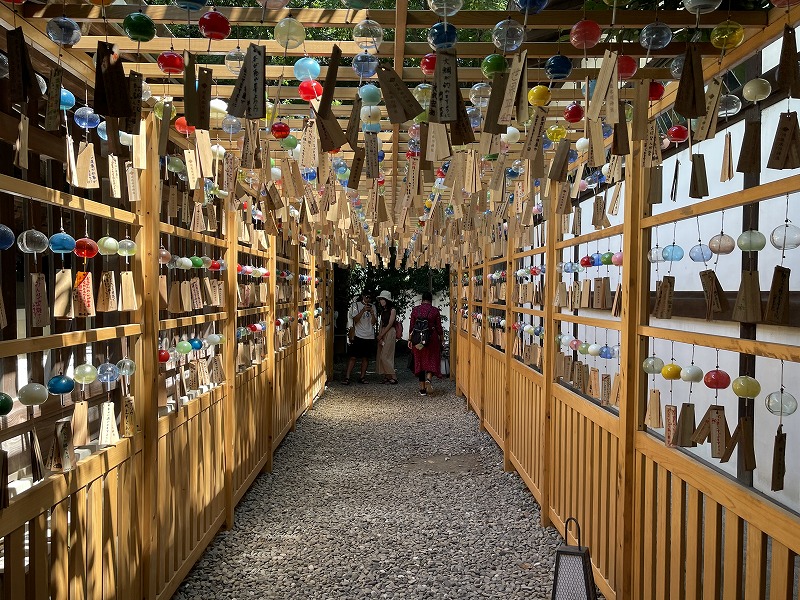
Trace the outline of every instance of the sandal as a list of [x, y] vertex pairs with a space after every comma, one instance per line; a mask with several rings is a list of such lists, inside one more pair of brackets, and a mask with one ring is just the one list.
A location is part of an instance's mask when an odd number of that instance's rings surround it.
[[349, 378], [346, 378], [342, 380], [342, 385], [350, 385], [350, 381]]
[[395, 378], [391, 378], [393, 379], [389, 379], [384, 382], [389, 384], [394, 385], [398, 384], [398, 380]]
[[368, 383], [366, 377], [363, 377], [359, 378], [359, 383], [364, 384]]

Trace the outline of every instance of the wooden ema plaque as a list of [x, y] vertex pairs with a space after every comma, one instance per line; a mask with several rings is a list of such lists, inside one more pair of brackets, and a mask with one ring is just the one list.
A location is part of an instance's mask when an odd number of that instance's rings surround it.
[[733, 166], [732, 143], [731, 132], [726, 132], [724, 137], [723, 158], [721, 166], [720, 182], [726, 182], [731, 180], [734, 176]]
[[6, 32], [6, 45], [8, 58], [9, 78], [9, 89], [12, 103], [24, 103], [30, 100], [37, 100], [42, 94], [35, 76], [22, 27], [17, 27]]
[[99, 444], [104, 445], [114, 445], [118, 443], [120, 438], [117, 427], [116, 418], [114, 407], [114, 403], [110, 401], [106, 401], [101, 404], [101, 421], [99, 435]]
[[[114, 312], [118, 310], [118, 303], [115, 274], [113, 271], [102, 271], [98, 292], [97, 303], [96, 308], [97, 312]], [[70, 308], [71, 311], [71, 303]]]
[[771, 169], [781, 170], [786, 169], [795, 169], [800, 167], [800, 150], [798, 150], [798, 144], [800, 144], [800, 128], [796, 112], [781, 113], [771, 150], [767, 163], [767, 167]]
[[644, 423], [647, 426], [654, 429], [659, 429], [663, 427], [661, 408], [661, 404], [660, 391], [656, 389], [650, 389], [647, 406]]
[[51, 69], [48, 84], [48, 92], [45, 113], [45, 120], [44, 129], [47, 131], [57, 131], [60, 127], [60, 103], [63, 69], [57, 65]]
[[196, 126], [197, 122], [197, 91], [196, 66], [195, 55], [184, 49], [183, 55], [184, 65], [183, 89], [184, 101], [184, 114], [187, 124], [191, 126]]
[[664, 437], [666, 447], [676, 447], [675, 439], [677, 431], [677, 407], [673, 404], [669, 404], [664, 407], [665, 411], [664, 418], [664, 426], [665, 432]]
[[784, 482], [786, 470], [786, 460], [785, 456], [786, 450], [786, 435], [783, 431], [781, 423], [778, 428], [774, 441], [771, 477], [771, 491], [779, 491], [784, 489]]
[[729, 308], [729, 304], [716, 274], [713, 270], [708, 269], [700, 272], [700, 277], [706, 304], [706, 320], [712, 320], [714, 314], [726, 312]]
[[675, 277], [667, 275], [663, 277], [661, 281], [656, 284], [656, 298], [651, 315], [660, 319], [671, 319], [672, 315], [675, 286]]
[[705, 96], [706, 114], [698, 119], [697, 125], [693, 133], [693, 141], [698, 142], [715, 137], [718, 118], [718, 109], [721, 96], [722, 82], [722, 78], [718, 77], [714, 77], [709, 84]]
[[499, 72], [494, 74], [492, 81], [492, 89], [488, 104], [483, 128], [483, 132], [498, 135], [505, 132], [506, 126], [499, 122], [500, 115], [508, 84], [509, 76], [509, 72]]
[[570, 147], [570, 142], [567, 138], [558, 143], [555, 155], [552, 160], [550, 170], [547, 178], [553, 181], [563, 182], [567, 182], [568, 159], [568, 155]]
[[700, 423], [691, 438], [693, 443], [698, 444], [702, 444], [708, 441], [711, 443], [711, 456], [715, 458], [721, 458], [724, 454], [729, 443], [731, 435], [726, 421], [724, 406], [718, 405], [710, 405]]
[[690, 43], [687, 48], [684, 60], [684, 64], [675, 99], [675, 110], [681, 115], [687, 118], [703, 117], [706, 113], [706, 104], [705, 100], [702, 56], [699, 46], [694, 43]]
[[93, 106], [96, 113], [108, 117], [128, 118], [133, 116], [133, 111], [130, 101], [128, 82], [125, 76], [122, 62], [117, 55], [112, 44], [102, 40], [97, 43], [95, 78]]
[[429, 119], [431, 123], [448, 123], [457, 120], [457, 95], [461, 94], [458, 86], [456, 48], [436, 49], [436, 59], [433, 85], [429, 110]]
[[410, 120], [422, 113], [423, 109], [412, 93], [396, 72], [385, 64], [380, 64], [377, 73], [390, 122], [394, 124], [400, 124]]
[[[527, 50], [524, 50], [512, 58], [511, 66], [508, 71], [508, 77], [498, 119], [499, 124], [507, 126], [511, 124], [512, 120], [517, 114], [516, 105], [520, 96], [519, 89], [523, 71], [527, 68]], [[527, 107], [527, 102], [524, 103], [525, 107]]]
[[745, 124], [745, 130], [736, 171], [742, 173], [760, 173], [761, 169], [761, 123], [748, 120]]
[[696, 428], [695, 423], [695, 408], [693, 403], [683, 403], [679, 414], [675, 439], [676, 446], [685, 447], [695, 447], [696, 443], [692, 440]]
[[756, 467], [756, 461], [753, 436], [753, 423], [752, 418], [746, 417], [742, 417], [732, 435], [731, 435], [724, 453], [720, 459], [723, 464], [729, 461], [737, 445], [741, 445], [740, 456], [740, 466], [746, 471], [753, 471]]
[[54, 429], [54, 433], [52, 445], [45, 465], [48, 470], [55, 472], [61, 472], [68, 471], [74, 468], [77, 463], [74, 448], [70, 417], [65, 417], [55, 422]]
[[[362, 100], [357, 94], [354, 99], [345, 134], [349, 145], [353, 151], [358, 145], [358, 136], [360, 129], [360, 114], [362, 106]], [[303, 156], [301, 150], [301, 161], [303, 161]]]
[[691, 154], [691, 168], [689, 194], [691, 198], [699, 199], [709, 195], [705, 163], [703, 154]]
[[800, 67], [797, 60], [797, 46], [795, 32], [794, 28], [786, 24], [784, 28], [781, 51], [776, 77], [777, 89], [788, 93], [791, 98], [800, 98]]
[[742, 272], [740, 287], [737, 296], [732, 313], [731, 319], [743, 323], [757, 323], [761, 320], [762, 314], [762, 305], [758, 271], [747, 270]]
[[779, 325], [785, 325], [789, 323], [789, 286], [791, 269], [778, 265], [774, 269], [773, 277], [763, 318], [764, 323]]

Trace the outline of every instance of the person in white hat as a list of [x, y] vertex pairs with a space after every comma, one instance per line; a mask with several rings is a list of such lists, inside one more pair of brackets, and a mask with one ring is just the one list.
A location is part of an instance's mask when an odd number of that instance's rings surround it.
[[397, 335], [397, 327], [398, 323], [396, 309], [390, 291], [383, 290], [377, 297], [380, 308], [380, 317], [377, 341], [377, 373], [383, 376], [382, 384], [398, 384], [394, 364], [394, 359]]

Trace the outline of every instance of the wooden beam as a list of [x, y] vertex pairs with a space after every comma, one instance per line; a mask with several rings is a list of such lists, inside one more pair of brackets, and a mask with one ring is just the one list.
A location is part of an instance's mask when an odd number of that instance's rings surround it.
[[[404, 72], [405, 42], [407, 34], [408, 0], [398, 0], [396, 18], [396, 40], [393, 59], [395, 71], [402, 76]], [[398, 159], [400, 138], [400, 124], [395, 124], [392, 128], [391, 162], [392, 166], [392, 197], [390, 205], [386, 207], [393, 222], [398, 226], [396, 230], [400, 229], [403, 224], [397, 223], [397, 194], [399, 183], [399, 163]]]
[[[178, 38], [158, 37], [149, 42], [138, 43], [125, 36], [87, 36], [83, 36], [72, 48], [92, 52], [96, 50], [98, 41], [107, 40], [117, 46], [121, 53], [158, 53], [171, 48], [179, 52], [186, 50], [205, 55], [224, 55], [238, 47], [245, 47], [251, 40], [228, 39], [209, 43], [205, 38]], [[293, 57], [329, 55], [334, 44], [339, 45], [344, 56], [354, 56], [364, 51], [354, 42], [346, 41], [309, 40], [297, 48], [286, 51], [273, 40], [262, 40], [261, 44], [266, 45], [268, 54], [283, 55]], [[609, 50], [635, 57], [650, 57], [654, 58], [673, 57], [685, 54], [687, 44], [683, 42], [673, 42], [663, 49], [648, 51], [637, 42], [601, 43], [589, 50], [589, 57], [602, 57], [605, 51]], [[559, 53], [570, 58], [584, 58], [585, 51], [567, 44], [552, 42], [526, 42], [521, 48], [527, 50], [529, 59], [545, 59]], [[409, 42], [405, 43], [383, 42], [379, 49], [382, 56], [396, 54], [395, 45], [404, 48], [403, 56], [417, 58], [432, 52], [428, 42]], [[498, 51], [492, 42], [458, 42], [458, 58], [482, 58]], [[714, 55], [720, 52], [709, 43], [700, 43], [701, 52], [705, 55]], [[285, 67], [286, 72], [291, 76], [291, 67]]]
[[[159, 80], [178, 80], [182, 79], [169, 77], [162, 73], [156, 63], [137, 63], [123, 62], [126, 74], [133, 70], [140, 72], [148, 81]], [[673, 80], [674, 78], [669, 68], [643, 68], [638, 71], [632, 80], [645, 79]], [[459, 80], [460, 84], [485, 82], [486, 78], [479, 67], [459, 67]], [[223, 64], [198, 64], [211, 69], [214, 78], [220, 82], [233, 82], [234, 77]], [[599, 72], [599, 68], [575, 68], [566, 81], [583, 82], [586, 78], [595, 79]], [[294, 81], [293, 73], [291, 67], [267, 67], [267, 80], [273, 80], [279, 78]], [[405, 82], [421, 82], [426, 78], [418, 67], [404, 67], [401, 76]], [[541, 68], [528, 68], [528, 75], [529, 85], [535, 85], [539, 82], [549, 84]], [[351, 76], [346, 68], [340, 68], [341, 81], [358, 81], [357, 76]], [[157, 87], [154, 92], [159, 92]]]
[[[352, 27], [363, 19], [373, 19], [385, 28], [394, 29], [400, 10], [292, 9], [291, 14], [308, 28], [335, 27]], [[532, 29], [563, 30], [568, 25], [584, 19], [595, 20], [602, 28], [612, 25], [612, 10], [546, 10], [527, 17], [527, 28]], [[683, 10], [644, 11], [619, 9], [612, 26], [618, 29], [640, 29], [656, 20], [675, 28], [695, 27], [695, 15]], [[44, 6], [34, 4], [23, 6], [22, 13], [26, 18], [49, 18], [65, 15], [79, 22], [97, 22], [103, 18], [102, 7], [90, 5], [67, 5], [55, 4]], [[254, 7], [217, 7], [219, 11], [236, 25], [269, 26], [287, 16], [287, 11], [267, 11]], [[473, 29], [492, 29], [496, 23], [510, 17], [508, 11], [478, 10], [463, 10], [447, 19], [455, 26]], [[727, 17], [748, 28], [761, 28], [767, 25], [766, 11], [734, 11], [730, 13], [718, 11], [700, 16], [700, 28], [713, 28]], [[158, 24], [186, 24], [187, 11], [171, 5], [142, 6], [142, 11]], [[406, 12], [406, 26], [411, 29], [425, 29], [439, 21], [439, 17], [429, 10], [412, 10]], [[105, 8], [105, 17], [108, 22], [121, 23], [128, 14], [140, 11], [137, 5], [112, 5]], [[524, 14], [512, 12], [511, 17], [523, 22]], [[202, 15], [201, 11], [190, 13], [193, 20]]]
[[[22, 28], [25, 35], [26, 41], [33, 50], [48, 58], [55, 64], [58, 58], [58, 47], [41, 31], [28, 22], [21, 19], [5, 4], [0, 4], [0, 26], [6, 29], [13, 29], [15, 25]], [[93, 87], [95, 69], [90, 57], [84, 53], [73, 52], [69, 48], [65, 48], [62, 54], [61, 64], [64, 71]]]
[[[551, 107], [555, 103], [567, 103], [577, 99], [580, 100], [582, 96], [574, 87], [551, 88]], [[184, 89], [182, 84], [167, 83], [158, 85], [154, 91], [161, 95], [166, 95], [178, 99], [183, 97]], [[334, 99], [347, 102], [354, 99], [358, 91], [358, 87], [337, 87]], [[234, 85], [213, 85], [213, 95], [226, 101], [232, 95]], [[633, 89], [624, 88], [619, 91], [620, 100], [634, 100]], [[335, 114], [345, 114], [337, 111], [346, 111], [349, 116], [349, 105], [343, 105], [331, 107]], [[471, 87], [461, 87], [460, 91], [464, 99], [468, 100]], [[328, 67], [322, 67], [321, 71], [320, 80], [324, 79]], [[339, 80], [349, 80], [349, 77], [341, 77], [346, 74], [340, 69]], [[407, 68], [403, 74], [407, 74], [412, 70]], [[283, 106], [282, 111], [287, 110], [288, 106]], [[381, 109], [385, 110], [385, 106], [381, 105]], [[404, 81], [409, 79], [404, 75]], [[297, 104], [298, 108], [304, 105]]]

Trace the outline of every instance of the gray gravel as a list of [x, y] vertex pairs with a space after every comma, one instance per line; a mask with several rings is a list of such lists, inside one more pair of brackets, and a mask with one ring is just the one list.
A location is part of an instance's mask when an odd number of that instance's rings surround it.
[[235, 529], [219, 534], [174, 596], [178, 600], [199, 599], [289, 598], [320, 599], [389, 598], [393, 599], [550, 598], [554, 550], [560, 542], [556, 531], [539, 527], [539, 508], [517, 474], [502, 471], [502, 453], [487, 433], [479, 431], [475, 414], [465, 412], [465, 402], [456, 397], [451, 382], [437, 382], [435, 394], [424, 399], [416, 394], [416, 382], [406, 379], [399, 385], [331, 385], [314, 410], [306, 414], [274, 455], [274, 473], [259, 477], [236, 510]]

